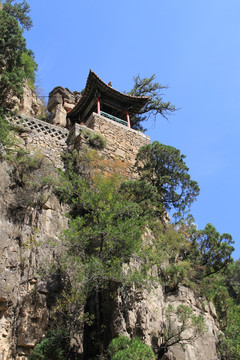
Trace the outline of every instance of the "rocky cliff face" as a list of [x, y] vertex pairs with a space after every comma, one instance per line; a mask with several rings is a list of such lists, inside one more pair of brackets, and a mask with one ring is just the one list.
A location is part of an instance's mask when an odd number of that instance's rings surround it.
[[49, 93], [48, 110], [51, 113], [50, 120], [52, 124], [65, 127], [67, 124], [66, 120], [67, 114], [70, 111], [74, 108], [81, 97], [81, 93], [76, 91], [72, 92], [68, 89], [59, 86], [55, 88]]
[[42, 100], [40, 100], [40, 99], [35, 91], [27, 85], [26, 81], [23, 86], [23, 92], [21, 100], [17, 97], [10, 94], [8, 98], [6, 100], [6, 104], [5, 102], [4, 107], [12, 110], [13, 111], [18, 111], [26, 115], [35, 116], [33, 117], [41, 118], [46, 117], [46, 110]]
[[49, 243], [51, 238], [58, 242], [59, 230], [67, 226], [67, 221], [64, 215], [64, 210], [54, 196], [50, 196], [41, 209], [32, 207], [29, 201], [29, 193], [17, 185], [14, 178], [12, 165], [3, 161], [0, 165], [0, 224], [1, 228], [0, 237], [0, 250], [1, 254], [0, 271], [0, 359], [27, 359], [27, 356], [36, 343], [46, 332], [48, 326], [49, 312], [49, 296], [54, 297], [57, 290], [54, 283], [41, 282], [39, 278], [40, 269], [50, 262], [54, 262], [57, 247], [51, 247]]
[[[216, 344], [219, 331], [216, 321], [216, 315], [215, 310], [212, 304], [201, 304], [190, 289], [182, 286], [179, 290], [173, 293], [164, 293], [162, 285], [149, 293], [145, 291], [131, 292], [127, 294], [119, 294], [117, 305], [114, 315], [113, 324], [115, 324], [115, 331], [122, 334], [134, 336], [138, 336], [145, 340], [143, 341], [157, 350], [162, 342], [163, 334], [167, 327], [168, 321], [166, 314], [166, 309], [170, 306], [176, 309], [180, 305], [185, 305], [190, 307], [196, 316], [200, 315], [204, 317], [206, 325], [206, 332], [201, 336], [197, 337], [192, 341], [188, 341], [184, 344], [177, 344], [170, 346], [168, 352], [161, 358], [172, 360], [215, 360], [218, 358], [216, 352]], [[184, 338], [187, 339], [191, 337], [191, 330], [189, 329], [184, 332]], [[177, 323], [176, 317], [173, 322]]]
[[[30, 182], [26, 180], [26, 174], [11, 163], [1, 160], [0, 165], [0, 255], [0, 360], [26, 360], [32, 349], [45, 335], [48, 329], [52, 306], [62, 290], [61, 276], [57, 274], [41, 277], [48, 265], [57, 261], [57, 255], [61, 246], [61, 230], [67, 227], [66, 209], [61, 205], [56, 197], [49, 188], [33, 188]], [[216, 314], [213, 306], [195, 297], [193, 291], [185, 287], [180, 287], [178, 291], [170, 293], [165, 293], [161, 285], [149, 292], [131, 289], [127, 292], [117, 291], [116, 298], [105, 297], [104, 316], [107, 324], [108, 340], [120, 334], [131, 336], [139, 336], [142, 340], [156, 349], [161, 345], [164, 331], [167, 326], [166, 308], [171, 304], [175, 309], [179, 305], [186, 305], [190, 307], [195, 315], [203, 315], [206, 325], [206, 332], [201, 336], [195, 337], [184, 345], [174, 344], [161, 359], [194, 360], [217, 360], [216, 345], [219, 332], [216, 319]], [[31, 171], [31, 180], [38, 184], [45, 174], [54, 176], [55, 170], [54, 163], [48, 160], [42, 159], [40, 168]], [[89, 359], [84, 353], [84, 348], [91, 348], [91, 342], [83, 332], [79, 336], [80, 341], [84, 341], [80, 347], [79, 359]], [[185, 338], [191, 337], [191, 330], [186, 330]], [[28, 147], [31, 151], [31, 142]], [[173, 322], [178, 323], [176, 318]]]

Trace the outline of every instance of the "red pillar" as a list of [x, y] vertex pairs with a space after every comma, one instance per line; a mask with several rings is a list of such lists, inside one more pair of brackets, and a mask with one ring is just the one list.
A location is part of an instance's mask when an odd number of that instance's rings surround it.
[[131, 129], [130, 120], [129, 114], [127, 109], [126, 114], [126, 116], [129, 129], [130, 127]]
[[97, 101], [97, 114], [100, 115], [100, 99], [98, 96]]

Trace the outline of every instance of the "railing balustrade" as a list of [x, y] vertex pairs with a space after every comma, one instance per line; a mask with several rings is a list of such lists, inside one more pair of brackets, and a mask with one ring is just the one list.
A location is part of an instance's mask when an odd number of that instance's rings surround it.
[[105, 116], [103, 117], [109, 118], [109, 119], [122, 124], [126, 126], [128, 126], [128, 125], [127, 121], [125, 121], [119, 118], [109, 114], [103, 111], [100, 111], [100, 115]]

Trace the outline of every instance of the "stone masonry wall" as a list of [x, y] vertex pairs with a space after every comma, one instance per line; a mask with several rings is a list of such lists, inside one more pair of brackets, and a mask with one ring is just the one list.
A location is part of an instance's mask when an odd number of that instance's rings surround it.
[[[150, 138], [139, 131], [134, 130], [94, 113], [89, 118], [85, 127], [76, 123], [70, 131], [70, 133], [67, 129], [24, 115], [15, 116], [8, 121], [17, 126], [19, 134], [25, 141], [27, 148], [35, 149], [41, 152], [58, 167], [62, 167], [61, 153], [67, 149], [70, 144], [71, 151], [75, 147], [79, 151], [84, 142], [83, 137], [79, 136], [80, 133], [86, 129], [102, 135], [106, 141], [106, 147], [99, 152], [107, 158], [116, 158], [129, 163], [130, 171], [135, 162], [135, 158], [140, 147], [150, 143]], [[79, 142], [81, 142], [81, 146], [79, 146]]]
[[86, 123], [87, 127], [102, 135], [106, 140], [106, 147], [103, 153], [106, 157], [118, 157], [119, 159], [128, 161], [130, 164], [130, 166], [134, 165], [136, 156], [138, 152], [139, 148], [145, 145], [150, 144], [150, 138], [144, 134], [139, 131], [134, 130], [127, 127], [121, 124], [108, 119], [93, 112]]
[[28, 116], [22, 115], [17, 116], [13, 117], [8, 121], [16, 127], [20, 136], [25, 140], [25, 144], [27, 148], [31, 148], [32, 150], [36, 150], [44, 154], [48, 159], [54, 163], [56, 167], [62, 167], [61, 154], [63, 151], [67, 150], [67, 144], [66, 144], [69, 132], [68, 130]]

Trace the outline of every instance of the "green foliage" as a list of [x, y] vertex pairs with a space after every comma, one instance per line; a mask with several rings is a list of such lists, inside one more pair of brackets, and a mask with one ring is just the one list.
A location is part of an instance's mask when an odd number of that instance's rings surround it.
[[102, 135], [92, 132], [93, 131], [84, 130], [83, 134], [86, 139], [87, 143], [94, 148], [101, 150], [101, 149], [105, 148], [106, 144], [106, 140], [105, 139]]
[[28, 3], [24, 0], [19, 3], [15, 3], [14, 4], [15, 0], [5, 0], [3, 4], [3, 10], [11, 16], [18, 20], [23, 29], [30, 30], [33, 24], [31, 19], [29, 15], [28, 15], [30, 11], [30, 7]]
[[22, 53], [22, 62], [26, 79], [27, 79], [27, 83], [29, 87], [34, 88], [35, 79], [36, 75], [36, 70], [37, 72], [38, 67], [34, 59], [34, 55], [32, 51], [26, 49], [26, 51]]
[[[70, 205], [70, 215], [69, 228], [64, 232], [66, 253], [63, 263], [67, 272], [71, 274], [71, 290], [65, 294], [65, 303], [69, 297], [73, 299], [72, 309], [75, 303], [77, 308], [82, 300], [82, 306], [87, 302], [94, 302], [96, 306], [94, 313], [90, 311], [88, 318], [94, 315], [95, 319], [89, 328], [92, 338], [91, 350], [94, 355], [103, 340], [104, 329], [108, 324], [103, 327], [100, 320], [104, 305], [103, 296], [109, 300], [115, 293], [113, 289], [117, 286], [127, 286], [136, 281], [143, 284], [143, 277], [147, 274], [147, 270], [142, 273], [140, 263], [137, 269], [126, 266], [132, 257], [138, 256], [142, 249], [142, 235], [148, 219], [140, 205], [132, 199], [124, 196], [120, 189], [120, 180], [118, 175], [103, 176], [98, 173], [89, 174], [88, 156], [84, 156], [84, 164], [78, 163], [76, 152], [72, 157], [68, 154], [65, 160], [67, 170], [61, 174], [59, 184], [56, 190], [61, 200]], [[77, 302], [72, 296], [73, 292], [76, 296]], [[85, 306], [85, 311], [89, 310]], [[83, 317], [80, 322], [84, 321]]]
[[[234, 264], [229, 264], [229, 270], [225, 273], [221, 272], [210, 276], [204, 279], [201, 287], [203, 291], [203, 295], [209, 300], [213, 302], [218, 315], [218, 319], [222, 333], [219, 340], [218, 349], [218, 355], [220, 360], [234, 360], [240, 358], [240, 306], [236, 304], [239, 298], [235, 299], [231, 297], [232, 293], [235, 297], [235, 294], [229, 286], [229, 278], [232, 274], [234, 268]], [[237, 262], [236, 267], [238, 267], [238, 260]]]
[[232, 258], [231, 255], [234, 249], [232, 245], [234, 243], [230, 234], [225, 233], [221, 235], [219, 234], [214, 226], [208, 223], [203, 230], [196, 230], [192, 232], [191, 237], [192, 244], [191, 247], [191, 252], [190, 259], [194, 262], [195, 266], [198, 270], [198, 276], [200, 279], [220, 271], [227, 267], [228, 264], [232, 262]]
[[35, 77], [35, 72], [37, 68], [32, 51], [26, 49], [26, 43], [23, 35], [23, 31], [20, 27], [18, 20], [25, 27], [29, 28], [31, 20], [26, 13], [30, 12], [28, 4], [24, 1], [21, 3], [12, 5], [13, 0], [7, 0], [3, 5], [3, 10], [0, 10], [0, 87], [0, 106], [5, 107], [10, 106], [10, 100], [14, 95], [21, 98], [22, 92], [22, 87], [24, 79], [28, 79], [33, 84]]
[[0, 12], [0, 78], [0, 106], [3, 106], [8, 96], [10, 91], [12, 91], [12, 95], [21, 95], [22, 89], [22, 85], [24, 77], [24, 72], [22, 64], [22, 54], [25, 49], [25, 40], [22, 35], [22, 32], [16, 19], [15, 19], [4, 11], [2, 9]]
[[231, 296], [239, 305], [240, 301], [240, 259], [232, 263], [228, 268], [228, 272], [226, 281], [229, 292]]
[[166, 118], [169, 113], [176, 111], [176, 108], [169, 102], [164, 102], [162, 98], [163, 94], [162, 95], [162, 90], [168, 88], [156, 82], [154, 82], [155, 78], [155, 73], [149, 78], [144, 78], [142, 79], [138, 76], [134, 77], [134, 86], [132, 90], [127, 94], [134, 96], [144, 96], [149, 97], [149, 100], [145, 106], [141, 109], [140, 113], [131, 119], [131, 126], [135, 129], [145, 131], [140, 123], [149, 119], [149, 118], [153, 118], [153, 120], [156, 120], [158, 114]]
[[35, 347], [32, 353], [29, 357], [29, 360], [68, 360], [69, 356], [70, 340], [66, 331], [67, 330], [52, 330], [47, 333], [45, 338], [38, 344]]
[[134, 360], [152, 360], [156, 359], [156, 357], [150, 347], [142, 342], [139, 338], [130, 339], [124, 336], [120, 336], [114, 339], [113, 339], [109, 346], [107, 351], [109, 359], [112, 360], [125, 360], [129, 359]]
[[157, 189], [165, 209], [167, 211], [173, 208], [178, 211], [182, 211], [188, 209], [199, 193], [199, 188], [197, 182], [192, 180], [188, 172], [188, 169], [184, 161], [185, 156], [180, 154], [180, 151], [170, 146], [166, 146], [156, 141], [151, 144], [142, 147], [139, 151], [136, 158], [136, 167], [140, 176], [140, 180], [144, 180], [148, 182]]
[[194, 264], [190, 261], [189, 256], [189, 250], [191, 245], [190, 241], [186, 239], [184, 235], [175, 230], [172, 226], [169, 225], [161, 228], [155, 224], [152, 228], [154, 238], [159, 240], [154, 242], [155, 247], [155, 252], [157, 252], [159, 261], [156, 258], [155, 266], [157, 266], [158, 271], [158, 275], [166, 293], [177, 290], [180, 284], [192, 286], [192, 282], [194, 278], [195, 273], [194, 268]]
[[145, 215], [154, 218], [162, 218], [163, 214], [164, 214], [164, 210], [161, 197], [156, 187], [151, 184], [145, 180], [136, 180], [134, 181], [125, 181], [121, 184], [120, 188], [120, 192], [122, 193], [124, 197], [139, 204], [143, 210]]
[[69, 224], [69, 229], [65, 231], [65, 235], [68, 248], [68, 253], [84, 265], [87, 279], [91, 279], [89, 286], [94, 287], [103, 286], [108, 279], [119, 279], [122, 264], [129, 261], [131, 254], [139, 249], [141, 242], [141, 234], [144, 223], [144, 219], [142, 211], [136, 203], [124, 199], [118, 191], [116, 178], [103, 179], [99, 176], [91, 186], [82, 178], [75, 174], [71, 174], [70, 184], [66, 186], [66, 178], [60, 183], [65, 187], [57, 189], [63, 194], [66, 201], [72, 203], [72, 217]]
[[0, 109], [0, 158], [6, 157], [6, 156], [10, 151], [10, 150], [14, 143], [13, 137], [10, 130], [12, 129], [6, 120], [5, 115], [3, 109]]
[[190, 343], [203, 334], [206, 330], [206, 325], [203, 317], [194, 315], [192, 310], [189, 306], [183, 305], [179, 305], [176, 309], [170, 305], [165, 309], [166, 320], [164, 324], [163, 341], [159, 348], [158, 353], [158, 357], [159, 359], [167, 352], [169, 347], [175, 345], [173, 344], [178, 344], [182, 345]]
[[221, 360], [231, 360], [240, 359], [240, 305], [236, 306], [234, 302], [230, 299], [225, 299], [226, 302], [228, 302], [228, 308], [226, 319], [226, 325], [224, 329], [224, 335], [223, 335], [218, 348], [220, 357]]

